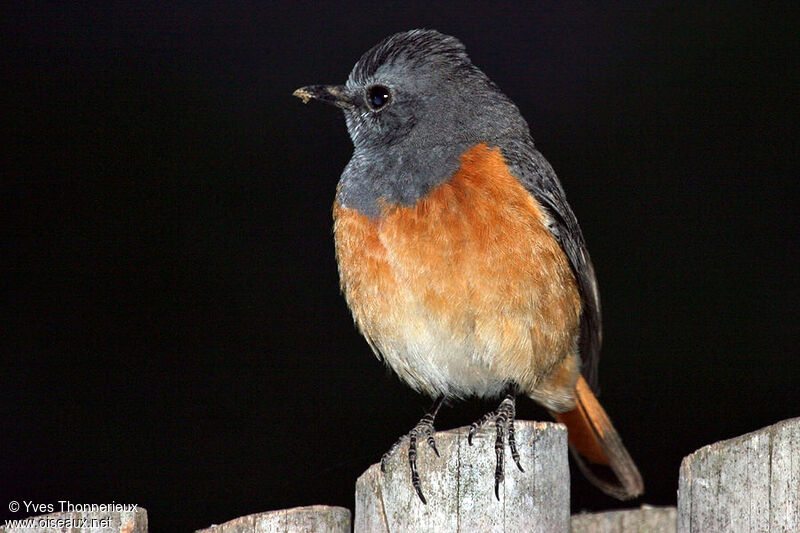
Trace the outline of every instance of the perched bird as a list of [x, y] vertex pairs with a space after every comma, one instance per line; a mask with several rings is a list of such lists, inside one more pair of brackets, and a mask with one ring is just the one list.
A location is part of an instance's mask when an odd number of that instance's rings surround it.
[[342, 290], [359, 329], [376, 355], [413, 388], [436, 399], [430, 412], [383, 457], [407, 441], [412, 482], [421, 500], [425, 502], [416, 468], [417, 442], [424, 438], [436, 452], [433, 421], [443, 402], [470, 397], [503, 398], [498, 408], [472, 425], [469, 440], [484, 423], [494, 422], [496, 430], [495, 494], [504, 478], [504, 444], [507, 440], [513, 459], [521, 470], [514, 434], [515, 396], [523, 394], [538, 402], [568, 427], [569, 444], [583, 473], [604, 492], [623, 500], [643, 493], [642, 478], [593, 392], [601, 343], [601, 314], [597, 283], [582, 233], [553, 169], [534, 146], [527, 124], [514, 104], [470, 61], [460, 40], [431, 30], [414, 30], [389, 36], [363, 55], [353, 69], [345, 85], [313, 85], [294, 91], [305, 103], [312, 98], [342, 108], [355, 152], [340, 177], [333, 209], [335, 245]]

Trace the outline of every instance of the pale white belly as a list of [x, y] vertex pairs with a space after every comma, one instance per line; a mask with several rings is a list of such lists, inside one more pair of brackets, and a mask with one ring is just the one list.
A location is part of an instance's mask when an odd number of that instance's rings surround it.
[[[490, 357], [496, 357], [501, 354], [494, 353], [485, 339], [481, 339], [474, 322], [453, 328], [451, 322], [434, 315], [410, 296], [405, 298], [406, 306], [397, 316], [383, 318], [395, 322], [392, 330], [396, 333], [389, 338], [371, 339], [377, 351], [394, 371], [413, 388], [433, 396], [444, 395], [461, 398], [470, 396], [491, 397], [501, 394], [508, 381], [508, 377], [499, 376], [492, 367]], [[379, 325], [363, 324], [361, 328], [365, 331], [377, 330]], [[386, 327], [384, 322], [379, 327]]]

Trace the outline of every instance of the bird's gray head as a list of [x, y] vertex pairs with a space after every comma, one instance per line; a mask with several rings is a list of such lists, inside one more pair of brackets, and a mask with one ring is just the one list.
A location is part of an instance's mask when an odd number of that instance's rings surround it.
[[355, 65], [345, 85], [329, 86], [319, 85], [300, 88], [294, 94], [305, 101], [315, 99], [338, 106], [344, 110], [349, 133], [355, 148], [354, 156], [342, 177], [343, 196], [359, 197], [358, 204], [370, 203], [378, 198], [409, 205], [457, 169], [459, 156], [469, 147], [482, 142], [499, 147], [501, 139], [529, 139], [528, 127], [515, 105], [471, 62], [460, 40], [432, 30], [413, 30], [389, 36], [365, 53]]
[[306, 100], [313, 98], [344, 108], [349, 133], [356, 148], [377, 148], [412, 139], [414, 145], [420, 147], [462, 140], [482, 142], [509, 129], [521, 128], [527, 132], [527, 126], [516, 108], [478, 68], [473, 65], [459, 40], [432, 30], [414, 30], [389, 36], [365, 53], [356, 64], [344, 86], [312, 86], [299, 89], [295, 95]]

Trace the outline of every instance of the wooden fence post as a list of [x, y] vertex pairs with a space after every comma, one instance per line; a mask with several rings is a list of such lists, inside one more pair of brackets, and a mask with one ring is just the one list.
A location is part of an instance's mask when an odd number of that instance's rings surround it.
[[[418, 466], [428, 505], [422, 504], [411, 485], [406, 446], [402, 446], [387, 463], [387, 473], [382, 473], [378, 464], [371, 466], [356, 482], [355, 533], [450, 531], [470, 533], [502, 531], [560, 533], [673, 533], [686, 533], [771, 531], [800, 532], [800, 418], [786, 420], [741, 437], [709, 445], [684, 458], [680, 470], [677, 516], [675, 508], [643, 508], [573, 516], [570, 525], [569, 506], [569, 475], [566, 430], [562, 424], [516, 421], [516, 438], [524, 473], [518, 471], [506, 446], [505, 482], [501, 485], [499, 502], [494, 496], [494, 427], [479, 431], [471, 446], [467, 443], [468, 427], [435, 434], [441, 457], [436, 457], [424, 441], [420, 443]], [[317, 505], [248, 515], [195, 533], [350, 533], [350, 511], [346, 508]], [[148, 533], [147, 511], [137, 506], [134, 510], [54, 513], [17, 520], [17, 524], [0, 527], [0, 533]]]
[[675, 533], [677, 524], [677, 511], [675, 507], [655, 507], [643, 506], [639, 509], [635, 509], [595, 513], [583, 513], [572, 516], [570, 533]]
[[678, 504], [678, 533], [775, 531], [800, 532], [800, 418], [793, 418], [736, 438], [705, 446], [683, 459], [680, 469]]
[[196, 531], [196, 533], [350, 533], [350, 510], [340, 507], [314, 505], [273, 511], [249, 515], [237, 518], [220, 525], [214, 525], [208, 528]]
[[137, 506], [134, 510], [124, 511], [102, 511], [62, 512], [36, 516], [19, 520], [18, 524], [25, 524], [12, 527], [0, 527], [0, 533], [61, 533], [65, 531], [72, 533], [147, 533], [148, 527], [147, 513], [145, 509]]
[[474, 533], [499, 531], [565, 533], [569, 531], [569, 476], [566, 429], [563, 425], [546, 422], [516, 421], [516, 438], [524, 473], [518, 470], [507, 447], [505, 451], [505, 481], [500, 487], [500, 501], [496, 499], [494, 491], [495, 437], [494, 426], [490, 425], [478, 432], [471, 447], [467, 441], [468, 427], [436, 433], [436, 444], [441, 456], [437, 457], [424, 441], [420, 442], [418, 464], [422, 487], [428, 503], [422, 504], [411, 485], [406, 446], [402, 446], [387, 463], [387, 473], [381, 473], [379, 464], [372, 465], [356, 482], [355, 533], [450, 531]]

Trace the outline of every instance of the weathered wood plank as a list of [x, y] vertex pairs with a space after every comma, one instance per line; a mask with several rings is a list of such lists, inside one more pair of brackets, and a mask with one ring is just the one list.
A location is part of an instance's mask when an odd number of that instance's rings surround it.
[[54, 513], [27, 518], [28, 524], [16, 527], [0, 527], [0, 533], [62, 533], [66, 531], [70, 533], [148, 533], [148, 523], [146, 509], [137, 506], [135, 510], [128, 511], [66, 512]]
[[572, 515], [570, 533], [675, 533], [677, 525], [677, 507], [654, 507], [644, 506], [639, 509]]
[[784, 421], [743, 436], [709, 445], [684, 458], [680, 470], [678, 504], [678, 533], [734, 532], [800, 532], [800, 417]]
[[249, 515], [201, 530], [195, 533], [351, 533], [350, 510], [340, 507], [314, 505], [273, 511]]
[[516, 436], [524, 473], [518, 471], [506, 446], [505, 482], [500, 486], [500, 501], [494, 495], [495, 437], [494, 426], [489, 426], [477, 434], [471, 447], [467, 442], [468, 427], [436, 433], [435, 438], [441, 457], [437, 457], [425, 442], [421, 442], [418, 463], [423, 490], [428, 503], [422, 504], [411, 485], [406, 446], [402, 446], [388, 462], [386, 474], [382, 473], [378, 464], [371, 466], [358, 480], [356, 486], [355, 533], [411, 531], [418, 532], [540, 532], [552, 533], [567, 532], [569, 527], [569, 475], [566, 430], [562, 424], [539, 422], [516, 421]]

